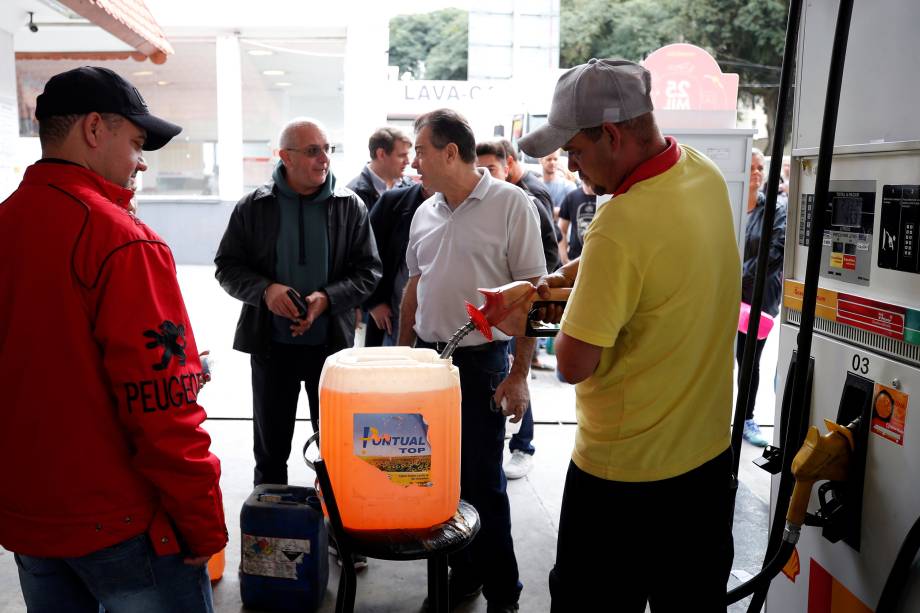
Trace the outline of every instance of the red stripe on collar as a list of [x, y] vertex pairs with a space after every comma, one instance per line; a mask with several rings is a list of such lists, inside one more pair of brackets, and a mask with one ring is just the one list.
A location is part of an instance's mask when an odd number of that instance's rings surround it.
[[676, 164], [679, 160], [681, 155], [681, 151], [675, 139], [670, 136], [666, 136], [667, 148], [663, 151], [655, 156], [647, 160], [634, 169], [632, 173], [622, 182], [618, 189], [614, 192], [613, 196], [617, 196], [622, 194], [629, 190], [633, 185], [641, 181], [649, 179], [663, 173]]

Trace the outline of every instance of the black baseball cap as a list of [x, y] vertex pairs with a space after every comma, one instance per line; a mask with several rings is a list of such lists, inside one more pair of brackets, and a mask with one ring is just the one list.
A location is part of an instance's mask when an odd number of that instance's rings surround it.
[[90, 113], [94, 112], [120, 114], [147, 132], [143, 150], [150, 151], [160, 149], [182, 131], [181, 127], [150, 114], [148, 107], [138, 90], [114, 71], [103, 67], [85, 66], [54, 75], [47, 83], [43, 93], [37, 97], [35, 116], [39, 121], [52, 116]]

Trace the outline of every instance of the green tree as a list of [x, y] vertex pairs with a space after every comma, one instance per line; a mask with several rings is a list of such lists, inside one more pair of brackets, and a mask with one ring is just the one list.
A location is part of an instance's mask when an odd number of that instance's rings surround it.
[[664, 45], [682, 41], [676, 0], [621, 0], [612, 2], [608, 0], [562, 0], [560, 20], [560, 66], [569, 67], [585, 62], [591, 58], [617, 57], [639, 62], [652, 51]]
[[778, 98], [779, 68], [782, 60], [788, 0], [619, 0], [561, 0], [561, 42], [560, 65], [570, 66], [585, 62], [592, 57], [619, 57], [636, 61], [642, 60], [653, 50], [670, 43], [684, 42], [696, 45], [710, 52], [725, 72], [735, 72], [740, 74], [740, 97], [763, 99], [768, 119], [767, 131], [772, 142], [774, 114]]
[[[690, 34], [687, 41], [704, 48], [712, 54], [725, 72], [736, 72], [740, 74], [739, 95], [749, 98], [762, 98], [767, 116], [768, 147], [772, 146], [775, 114], [778, 101], [780, 72], [783, 53], [788, 5], [787, 0], [707, 0], [686, 3], [682, 6], [679, 18]], [[787, 133], [790, 126], [787, 121]]]
[[399, 65], [400, 74], [408, 72], [418, 79], [461, 80], [467, 79], [468, 49], [468, 28], [469, 20], [467, 11], [450, 8], [429, 13], [397, 16], [390, 21], [390, 37], [389, 60], [390, 65]]

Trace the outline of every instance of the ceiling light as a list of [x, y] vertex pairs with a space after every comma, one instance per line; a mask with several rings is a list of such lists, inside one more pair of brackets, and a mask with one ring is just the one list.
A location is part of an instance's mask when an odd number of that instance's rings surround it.
[[248, 55], [257, 56], [267, 56], [274, 55], [272, 51], [264, 49], [252, 49], [248, 51]]
[[268, 76], [280, 76], [286, 74], [285, 71], [281, 70], [264, 70], [261, 74]]
[[165, 86], [170, 84], [170, 82], [165, 80], [159, 80], [161, 81], [157, 81], [157, 85], [160, 86]]
[[290, 82], [276, 82], [275, 85], [281, 87], [288, 87], [294, 85]]
[[85, 22], [89, 23], [85, 18], [68, 7], [65, 6], [60, 2], [56, 0], [39, 0], [40, 3], [55, 11], [70, 20]]
[[155, 73], [153, 71], [149, 70], [142, 70], [140, 71], [136, 71], [131, 74], [134, 76], [147, 76], [152, 75]]

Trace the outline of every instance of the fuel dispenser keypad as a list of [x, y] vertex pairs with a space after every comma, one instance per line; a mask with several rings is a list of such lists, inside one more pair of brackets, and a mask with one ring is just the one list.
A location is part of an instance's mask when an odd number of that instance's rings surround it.
[[920, 185], [883, 185], [882, 202], [879, 236], [878, 267], [912, 273], [920, 273], [920, 249], [918, 249], [918, 225], [920, 225]]

